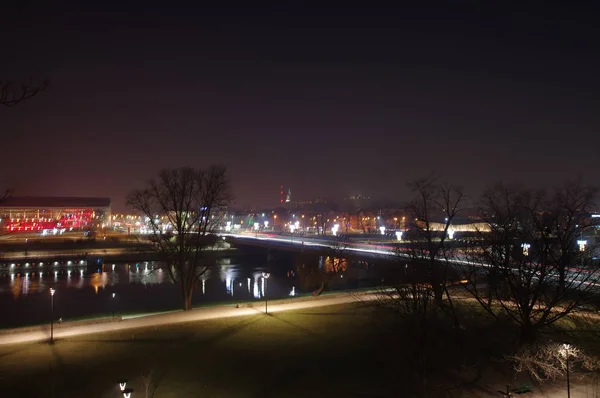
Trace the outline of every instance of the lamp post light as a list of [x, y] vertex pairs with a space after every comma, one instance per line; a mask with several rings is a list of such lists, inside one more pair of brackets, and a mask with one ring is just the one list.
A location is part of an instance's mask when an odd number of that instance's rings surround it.
[[403, 231], [396, 231], [395, 233], [397, 240], [398, 241], [402, 241], [402, 239]]
[[53, 331], [54, 317], [54, 302], [53, 298], [56, 290], [54, 288], [50, 288], [51, 302], [51, 330], [50, 343], [54, 343]]
[[581, 239], [577, 241], [578, 246], [579, 244], [579, 249], [581, 253], [581, 265], [583, 268], [584, 264], [584, 253], [586, 249], [587, 244], [587, 240]]
[[334, 224], [334, 226], [332, 228], [332, 234], [333, 236], [337, 236], [337, 233], [339, 229], [339, 224]]
[[112, 313], [112, 317], [114, 321], [115, 316], [116, 298], [116, 293], [113, 292], [112, 295], [111, 301]]
[[566, 366], [567, 386], [567, 397], [570, 398], [570, 367], [569, 358], [571, 354], [572, 346], [569, 344], [564, 343], [561, 347], [559, 353], [566, 358]]
[[119, 380], [118, 382], [121, 393], [122, 392], [126, 389], [127, 381], [128, 380]]
[[259, 227], [260, 229], [260, 224], [257, 222], [255, 222], [254, 225], [255, 236], [258, 237]]
[[124, 398], [131, 398], [132, 394], [134, 390], [131, 388], [127, 388], [123, 390], [122, 389], [122, 394]]
[[531, 246], [530, 244], [526, 243], [522, 243], [521, 246], [523, 250], [523, 255], [525, 256], [529, 256], [529, 250]]
[[[265, 314], [268, 314], [268, 302], [266, 294], [266, 290], [263, 286], [263, 295], [265, 298]], [[263, 280], [265, 280], [265, 285], [266, 283], [266, 279], [267, 281], [270, 276], [270, 273], [264, 272], [262, 274]]]

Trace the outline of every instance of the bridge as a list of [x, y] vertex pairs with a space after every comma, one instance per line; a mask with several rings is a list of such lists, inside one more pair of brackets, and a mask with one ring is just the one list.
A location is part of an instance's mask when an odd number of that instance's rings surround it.
[[[339, 256], [346, 256], [353, 252], [363, 255], [372, 255], [390, 258], [400, 258], [412, 261], [419, 260], [402, 250], [402, 246], [407, 246], [411, 243], [396, 242], [392, 245], [381, 242], [372, 243], [358, 242], [350, 240], [340, 241], [333, 237], [321, 237], [289, 236], [273, 234], [248, 233], [242, 234], [229, 233], [221, 235], [230, 240], [234, 246], [247, 246], [267, 248], [289, 251], [295, 251], [312, 250], [317, 252], [321, 250], [333, 251], [339, 253]], [[568, 268], [565, 277], [566, 283], [573, 284], [571, 288], [587, 288], [591, 285], [593, 290], [600, 290], [600, 283], [596, 281], [597, 277], [590, 278], [596, 271], [577, 268]], [[448, 259], [448, 263], [456, 268], [467, 266], [485, 269], [491, 265], [483, 263], [470, 261], [467, 255], [459, 253], [455, 258]], [[555, 271], [546, 276], [558, 284], [558, 276]], [[519, 273], [518, 269], [512, 268], [512, 272]], [[428, 259], [422, 257], [424, 261]]]
[[[340, 252], [340, 254], [353, 252], [365, 255], [374, 255], [386, 257], [397, 257], [398, 255], [410, 258], [407, 254], [399, 254], [398, 250], [399, 244], [393, 245], [380, 242], [375, 243], [359, 242], [351, 240], [340, 240], [333, 237], [318, 237], [290, 235], [284, 235], [260, 233], [225, 233], [227, 234], [220, 234], [235, 246], [257, 247], [269, 249], [275, 249], [285, 251], [320, 251], [324, 250]], [[403, 245], [399, 241], [400, 247]]]

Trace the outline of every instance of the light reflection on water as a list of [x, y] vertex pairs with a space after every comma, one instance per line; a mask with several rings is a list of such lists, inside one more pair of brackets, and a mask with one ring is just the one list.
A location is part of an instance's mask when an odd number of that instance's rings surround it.
[[[37, 271], [8, 271], [0, 272], [0, 295], [10, 294], [16, 299], [22, 296], [44, 292], [50, 288], [70, 288], [81, 289], [85, 287], [91, 287], [97, 295], [101, 290], [112, 286], [134, 284], [148, 285], [165, 284], [172, 284], [169, 274], [154, 263], [145, 262], [132, 264], [114, 263], [103, 264], [98, 267], [84, 267], [68, 269]], [[204, 296], [207, 291], [207, 281], [217, 279], [223, 282], [226, 294], [233, 297], [241, 289], [256, 298], [265, 297], [265, 288], [264, 281], [259, 270], [254, 270], [251, 277], [246, 277], [247, 271], [242, 269], [239, 265], [232, 265], [228, 260], [214, 269], [209, 269], [201, 279], [201, 292]]]
[[[92, 264], [87, 266], [55, 269], [0, 269], [0, 306], [3, 310], [0, 325], [19, 325], [29, 322], [45, 322], [49, 315], [48, 289], [57, 289], [54, 298], [56, 315], [65, 319], [101, 313], [122, 312], [156, 311], [181, 308], [180, 288], [170, 281], [169, 272], [160, 268], [154, 262], [112, 263]], [[212, 301], [235, 301], [293, 296], [312, 292], [321, 285], [321, 274], [331, 269], [332, 259], [315, 256], [281, 256], [269, 262], [263, 257], [236, 257], [234, 262], [224, 259], [201, 276], [193, 296], [194, 305]], [[329, 280], [328, 289], [343, 289], [377, 285], [384, 275], [373, 271], [373, 266], [364, 262], [356, 262], [351, 265], [338, 261], [344, 274]], [[272, 275], [268, 280], [262, 277], [263, 272], [268, 272]]]
[[[96, 294], [108, 288], [125, 285], [141, 285], [146, 286], [172, 284], [168, 271], [163, 270], [158, 263], [145, 261], [136, 263], [109, 263], [79, 267], [38, 270], [19, 270], [7, 269], [0, 270], [0, 296], [10, 294], [14, 299], [33, 294], [38, 294], [51, 288], [62, 289], [67, 288], [82, 289], [91, 287]], [[257, 299], [265, 298], [269, 283], [278, 286], [278, 296], [295, 295], [299, 292], [308, 290], [296, 285], [296, 271], [302, 271], [306, 265], [283, 267], [284, 272], [267, 282], [262, 274], [267, 268], [263, 265], [250, 265], [232, 264], [229, 257], [221, 260], [217, 266], [208, 270], [201, 278], [201, 295], [225, 294], [232, 298], [240, 296]], [[327, 257], [314, 258], [314, 263], [319, 271], [331, 271], [334, 259]], [[349, 270], [347, 260], [339, 260], [341, 276]], [[280, 286], [282, 280], [286, 281], [285, 286]], [[215, 293], [215, 288], [224, 290]], [[312, 272], [307, 276], [313, 276]], [[215, 282], [220, 280], [221, 284]]]

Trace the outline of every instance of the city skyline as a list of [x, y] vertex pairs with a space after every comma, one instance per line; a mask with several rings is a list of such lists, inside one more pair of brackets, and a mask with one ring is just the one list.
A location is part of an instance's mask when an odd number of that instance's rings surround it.
[[16, 195], [71, 196], [110, 196], [116, 209], [124, 208], [125, 195], [164, 167], [226, 165], [238, 205], [260, 207], [276, 204], [280, 185], [291, 188], [295, 199], [302, 200], [323, 196], [339, 198], [359, 193], [375, 198], [404, 200], [410, 196], [406, 183], [435, 171], [475, 195], [487, 184], [502, 180], [545, 186], [581, 177], [593, 183], [600, 161], [595, 153], [600, 141], [597, 117], [600, 57], [595, 50], [595, 13], [571, 5], [503, 6], [438, 3], [435, 7], [416, 6], [399, 8], [361, 7], [347, 2], [347, 7], [319, 7], [308, 2], [231, 8], [170, 7], [149, 3], [64, 4], [58, 8], [35, 2], [7, 10], [2, 41], [11, 59], [0, 67], [0, 77], [17, 81], [50, 79], [48, 90], [16, 107], [0, 109], [0, 126], [4, 147], [0, 186], [14, 188]]

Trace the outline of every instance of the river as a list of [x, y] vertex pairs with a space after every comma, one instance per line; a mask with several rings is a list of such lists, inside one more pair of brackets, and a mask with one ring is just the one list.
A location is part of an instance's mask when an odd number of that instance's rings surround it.
[[[0, 327], [10, 327], [47, 322], [51, 317], [51, 305], [50, 288], [55, 289], [54, 302], [54, 317], [65, 321], [92, 316], [107, 316], [146, 312], [164, 311], [180, 308], [182, 303], [178, 286], [172, 283], [167, 272], [161, 269], [157, 263], [150, 261], [143, 261], [135, 263], [106, 263], [90, 266], [28, 271], [22, 270], [16, 271], [4, 269], [0, 271]], [[305, 294], [309, 294], [321, 285], [323, 273], [331, 267], [331, 258], [311, 254], [272, 252], [271, 256], [252, 254], [221, 259], [200, 279], [193, 298], [193, 305], [201, 305], [219, 302], [234, 303], [243, 301], [273, 299]], [[328, 284], [328, 290], [343, 290], [377, 286], [400, 277], [399, 267], [377, 261], [356, 259], [342, 259], [343, 271], [332, 276]], [[271, 274], [267, 280], [263, 276], [263, 272]]]

